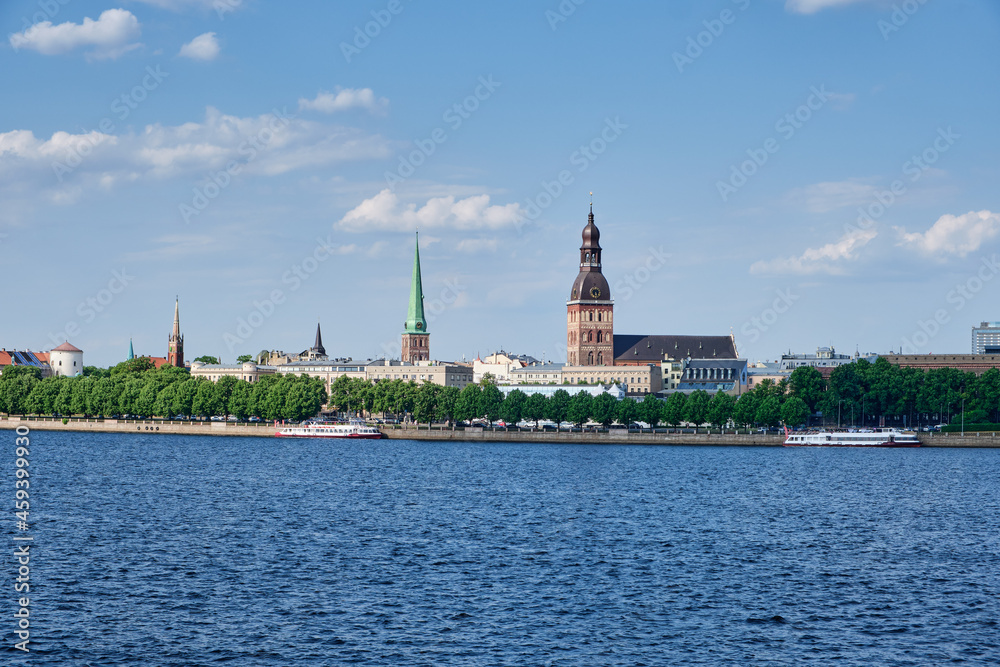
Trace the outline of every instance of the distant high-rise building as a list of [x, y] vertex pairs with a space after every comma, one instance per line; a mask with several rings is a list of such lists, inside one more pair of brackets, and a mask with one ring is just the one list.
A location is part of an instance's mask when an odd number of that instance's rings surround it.
[[184, 339], [180, 332], [179, 319], [179, 298], [175, 303], [175, 312], [172, 332], [169, 336], [167, 362], [168, 364], [177, 367], [184, 367]]
[[972, 328], [972, 354], [1000, 354], [1000, 322], [981, 322], [980, 326]]
[[427, 330], [427, 322], [424, 315], [422, 285], [419, 252], [419, 239], [418, 234], [416, 238], [415, 254], [408, 311], [402, 336], [402, 345], [401, 360], [410, 363], [429, 360], [429, 336]]

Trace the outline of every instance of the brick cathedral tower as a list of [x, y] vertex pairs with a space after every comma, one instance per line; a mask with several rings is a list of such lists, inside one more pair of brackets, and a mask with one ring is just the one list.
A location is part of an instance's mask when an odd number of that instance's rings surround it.
[[184, 339], [180, 332], [179, 319], [179, 298], [175, 303], [175, 312], [172, 332], [169, 338], [168, 347], [167, 364], [177, 367], [184, 367]]
[[422, 286], [419, 253], [419, 238], [417, 234], [416, 241], [415, 254], [408, 311], [402, 336], [402, 347], [401, 360], [410, 363], [429, 360], [429, 336], [427, 330], [427, 323], [424, 315]]
[[600, 233], [594, 222], [592, 203], [588, 221], [582, 233], [583, 242], [580, 251], [580, 271], [573, 284], [570, 298], [567, 302], [567, 364], [582, 366], [614, 366], [613, 327], [613, 303], [608, 283], [602, 272]]

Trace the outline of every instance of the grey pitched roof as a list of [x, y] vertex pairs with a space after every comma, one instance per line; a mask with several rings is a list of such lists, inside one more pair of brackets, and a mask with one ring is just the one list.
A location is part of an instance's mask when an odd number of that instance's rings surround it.
[[719, 358], [726, 359], [734, 359], [738, 357], [734, 342], [731, 336], [652, 335], [632, 335], [615, 333], [613, 339], [615, 360], [625, 362], [640, 362], [659, 363], [666, 356], [677, 359], [689, 357], [703, 359]]

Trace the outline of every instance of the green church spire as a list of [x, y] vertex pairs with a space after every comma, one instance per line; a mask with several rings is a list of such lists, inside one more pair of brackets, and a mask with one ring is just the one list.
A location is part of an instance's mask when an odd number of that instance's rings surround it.
[[133, 349], [132, 339], [130, 337], [130, 343], [129, 347], [128, 360], [130, 361], [134, 359], [135, 358], [134, 354]]
[[424, 316], [422, 284], [421, 277], [419, 251], [419, 237], [417, 233], [411, 288], [407, 317], [404, 327], [405, 333], [427, 333], [427, 323]]

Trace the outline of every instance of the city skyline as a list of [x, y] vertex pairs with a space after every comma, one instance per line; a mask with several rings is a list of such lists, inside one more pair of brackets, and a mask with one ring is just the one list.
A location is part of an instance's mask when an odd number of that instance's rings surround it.
[[420, 229], [425, 308], [436, 359], [467, 360], [500, 348], [565, 362], [565, 303], [591, 195], [602, 236], [604, 270], [615, 299], [616, 330], [735, 335], [740, 355], [753, 361], [833, 344], [841, 352], [965, 352], [971, 327], [997, 318], [992, 278], [1000, 268], [1000, 204], [996, 200], [999, 88], [1000, 8], [984, 0], [948, 4], [837, 0], [679, 2], [664, 6], [515, 2], [498, 7], [449, 4], [432, 7], [392, 0], [342, 8], [307, 2], [295, 9], [238, 0], [149, 0], [101, 5], [13, 2], [0, 9], [7, 37], [0, 49], [5, 82], [22, 100], [0, 110], [0, 249], [5, 258], [0, 276], [14, 295], [0, 331], [6, 349], [50, 350], [65, 339], [84, 350], [88, 365], [109, 366], [124, 359], [131, 339], [138, 354], [166, 355], [171, 301], [179, 294], [187, 358], [309, 348], [318, 317], [332, 356], [397, 356], [412, 274], [413, 231]]

